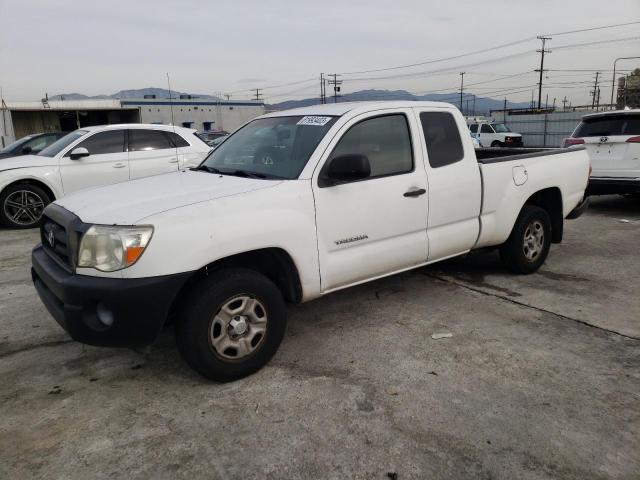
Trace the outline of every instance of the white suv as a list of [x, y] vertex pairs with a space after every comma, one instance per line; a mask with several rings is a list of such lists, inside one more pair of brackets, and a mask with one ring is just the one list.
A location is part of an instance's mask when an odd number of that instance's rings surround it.
[[568, 147], [576, 145], [584, 145], [590, 156], [592, 171], [587, 191], [589, 195], [616, 194], [640, 194], [640, 109], [596, 113], [584, 116], [570, 138], [564, 139], [563, 146]]
[[511, 132], [507, 126], [501, 123], [479, 122], [481, 123], [471, 123], [469, 127], [471, 135], [479, 141], [482, 147], [523, 147], [522, 136], [520, 133]]
[[0, 223], [12, 228], [29, 228], [37, 225], [46, 204], [77, 190], [122, 182], [139, 178], [176, 171], [184, 167], [197, 166], [208, 154], [211, 148], [195, 134], [195, 130], [172, 126], [137, 124], [114, 125], [85, 127], [70, 133], [35, 155], [29, 155], [0, 159]]

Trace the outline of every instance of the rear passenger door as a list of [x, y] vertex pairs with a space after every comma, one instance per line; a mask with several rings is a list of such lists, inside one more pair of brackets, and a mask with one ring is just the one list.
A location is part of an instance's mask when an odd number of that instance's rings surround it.
[[429, 188], [429, 216], [427, 233], [429, 240], [429, 262], [466, 252], [476, 243], [479, 233], [479, 219], [482, 193], [480, 173], [473, 147], [470, 140], [463, 141], [459, 132], [466, 132], [466, 124], [461, 116], [456, 116], [449, 110], [429, 111], [417, 109], [418, 117], [422, 130], [421, 145], [425, 156]]
[[[95, 133], [69, 149], [60, 160], [59, 164], [61, 177], [65, 194], [82, 189], [87, 188], [123, 182], [129, 180], [129, 167], [125, 148], [126, 140], [126, 129], [110, 130]], [[86, 148], [89, 153], [88, 156], [72, 160], [70, 156], [71, 151], [80, 147]]]
[[[312, 181], [316, 210], [316, 220], [322, 292], [328, 291], [411, 267], [427, 262], [428, 246], [426, 234], [428, 203], [426, 175], [420, 152], [413, 147], [419, 145], [418, 133], [410, 109], [381, 114], [357, 117], [343, 127], [329, 147], [330, 155], [317, 167]], [[364, 179], [330, 186], [320, 186], [318, 180], [322, 168], [334, 157], [348, 154], [367, 155], [371, 168], [370, 176]]]
[[178, 156], [176, 149], [170, 137], [168, 132], [162, 130], [146, 129], [129, 129], [129, 157], [130, 173], [131, 179], [141, 178], [150, 176], [178, 171], [179, 167]]

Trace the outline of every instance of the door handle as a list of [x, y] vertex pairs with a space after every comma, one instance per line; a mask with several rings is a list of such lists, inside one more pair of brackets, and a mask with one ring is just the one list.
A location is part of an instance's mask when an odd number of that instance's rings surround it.
[[122, 168], [126, 167], [126, 164], [124, 163], [117, 163], [113, 165], [113, 168]]
[[410, 190], [404, 193], [404, 197], [417, 197], [426, 194], [426, 189], [416, 189], [414, 190]]

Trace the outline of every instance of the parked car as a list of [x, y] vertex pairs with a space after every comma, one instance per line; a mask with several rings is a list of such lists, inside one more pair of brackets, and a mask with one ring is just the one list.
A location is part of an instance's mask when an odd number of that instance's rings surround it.
[[36, 154], [56, 141], [66, 135], [66, 133], [60, 132], [47, 132], [28, 135], [19, 139], [0, 150], [0, 159], [31, 154]]
[[569, 147], [577, 145], [586, 147], [590, 157], [593, 171], [587, 190], [587, 195], [618, 194], [640, 194], [640, 109], [611, 111], [585, 115], [570, 137], [563, 141], [563, 147]]
[[229, 135], [229, 133], [225, 131], [201, 131], [197, 133], [200, 138], [211, 147], [217, 146], [225, 137]]
[[583, 199], [590, 164], [586, 151], [565, 149], [493, 158], [488, 150], [478, 160], [462, 114], [454, 106], [440, 102], [388, 102], [327, 104], [271, 113], [257, 118], [235, 132], [197, 168], [78, 193], [58, 200], [46, 208], [41, 228], [42, 243], [32, 253], [32, 276], [36, 289], [51, 314], [74, 340], [95, 345], [143, 345], [154, 341], [169, 316], [175, 319], [177, 345], [189, 365], [206, 377], [220, 381], [233, 380], [254, 373], [272, 357], [284, 336], [286, 321], [285, 302], [302, 303], [354, 285], [483, 248], [498, 247], [503, 263], [512, 271], [524, 274], [535, 272], [546, 259], [551, 244], [562, 241], [564, 219], [578, 216], [587, 204]]
[[178, 127], [138, 124], [122, 124], [90, 127], [85, 127], [68, 134], [35, 155], [25, 155], [0, 161], [0, 222], [9, 227], [18, 228], [31, 228], [38, 224], [44, 207], [52, 201], [77, 190], [121, 182], [163, 173], [175, 172], [181, 168], [198, 165], [211, 149], [192, 130]]
[[471, 134], [476, 136], [482, 146], [499, 147], [523, 147], [522, 134], [511, 132], [507, 126], [502, 123], [479, 122], [481, 123], [471, 123], [469, 126], [469, 130]]

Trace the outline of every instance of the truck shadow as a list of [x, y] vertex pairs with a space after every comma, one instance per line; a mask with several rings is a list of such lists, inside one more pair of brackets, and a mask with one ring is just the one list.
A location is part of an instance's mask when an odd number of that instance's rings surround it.
[[617, 195], [608, 195], [604, 196], [590, 196], [590, 204], [587, 213], [606, 215], [627, 216], [636, 219], [640, 219], [640, 196], [628, 197]]

